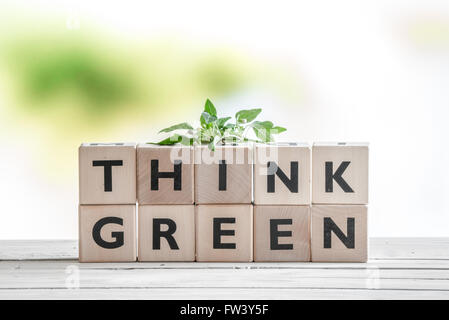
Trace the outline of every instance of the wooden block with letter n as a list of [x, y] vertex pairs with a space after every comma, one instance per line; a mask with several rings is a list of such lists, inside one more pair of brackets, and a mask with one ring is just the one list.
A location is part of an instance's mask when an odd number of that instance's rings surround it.
[[139, 204], [193, 204], [194, 200], [194, 177], [193, 148], [188, 146], [163, 146], [148, 144], [139, 144], [137, 147], [137, 195]]
[[136, 149], [134, 143], [84, 143], [79, 148], [79, 198], [80, 204], [135, 204], [136, 200]]
[[253, 261], [253, 205], [196, 205], [196, 253], [197, 261], [208, 262], [216, 261], [220, 262], [248, 262]]
[[277, 204], [284, 205], [310, 205], [310, 181], [311, 169], [310, 148], [307, 144], [289, 143], [274, 143], [272, 144], [257, 144], [255, 148], [254, 183], [254, 203], [257, 205], [273, 205]]
[[195, 261], [195, 218], [194, 213], [195, 209], [194, 205], [139, 205], [138, 241], [139, 247], [138, 252], [138, 261]]
[[129, 262], [136, 261], [136, 232], [135, 205], [79, 205], [79, 262]]
[[242, 145], [230, 145], [216, 146], [215, 151], [209, 150], [207, 146], [199, 146], [195, 147], [195, 204], [225, 204], [229, 203], [240, 204], [250, 204], [252, 200], [252, 151], [247, 144]]
[[317, 204], [368, 204], [368, 143], [349, 143], [341, 142], [339, 143], [314, 143], [312, 153], [312, 203]]
[[312, 262], [366, 262], [368, 255], [367, 213], [367, 206], [363, 205], [312, 205], [312, 232], [311, 236], [312, 258]]
[[265, 261], [310, 261], [310, 206], [294, 206], [268, 205], [260, 206], [256, 205], [254, 208], [254, 261], [258, 262]]

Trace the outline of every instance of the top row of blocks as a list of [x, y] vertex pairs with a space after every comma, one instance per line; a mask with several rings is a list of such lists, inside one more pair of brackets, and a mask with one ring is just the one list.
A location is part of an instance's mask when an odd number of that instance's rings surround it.
[[292, 205], [325, 204], [368, 204], [368, 143], [315, 143], [311, 149], [308, 144], [288, 143], [264, 144], [255, 144], [254, 148], [247, 144], [217, 146], [215, 152], [210, 151], [207, 146], [164, 146], [143, 144], [125, 143], [101, 144], [97, 142], [80, 145], [79, 152], [79, 188], [80, 204], [134, 204], [137, 198], [139, 204], [220, 204], [251, 203], [254, 194], [254, 203], [260, 205], [273, 205], [277, 204]]

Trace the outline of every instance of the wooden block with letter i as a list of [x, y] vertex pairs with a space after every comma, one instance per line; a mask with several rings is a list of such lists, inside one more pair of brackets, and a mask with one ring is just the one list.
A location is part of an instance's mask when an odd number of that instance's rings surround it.
[[260, 206], [256, 205], [254, 208], [254, 261], [258, 262], [265, 261], [310, 261], [310, 206], [296, 206], [266, 205]]
[[239, 145], [230, 145], [216, 146], [215, 151], [209, 150], [208, 146], [199, 146], [195, 147], [195, 204], [250, 204], [252, 200], [252, 150], [247, 144]]
[[254, 169], [254, 203], [257, 205], [310, 205], [310, 181], [311, 169], [310, 148], [307, 144], [289, 143], [272, 143], [270, 144], [256, 144], [254, 155], [255, 162]]
[[79, 148], [79, 198], [80, 204], [135, 204], [136, 200], [136, 149], [134, 143], [84, 143]]
[[194, 177], [193, 148], [188, 146], [179, 145], [171, 146], [163, 146], [148, 144], [139, 144], [137, 147], [137, 196], [139, 204], [193, 204], [194, 200]]
[[128, 262], [136, 261], [136, 230], [135, 205], [79, 205], [79, 258], [80, 262]]
[[367, 213], [367, 206], [363, 205], [312, 205], [312, 232], [311, 236], [312, 258], [312, 262], [366, 262], [368, 255]]
[[312, 151], [312, 204], [368, 204], [368, 143], [352, 143], [340, 142], [338, 143], [314, 143]]
[[216, 261], [219, 262], [249, 262], [253, 260], [253, 205], [196, 205], [196, 253], [197, 261], [208, 262]]
[[138, 241], [139, 247], [138, 252], [138, 261], [195, 261], [195, 226], [194, 205], [139, 205]]

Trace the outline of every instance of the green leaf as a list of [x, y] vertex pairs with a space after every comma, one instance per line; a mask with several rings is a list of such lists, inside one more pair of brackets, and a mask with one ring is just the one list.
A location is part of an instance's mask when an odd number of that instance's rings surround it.
[[253, 130], [257, 137], [263, 141], [264, 142], [269, 142], [273, 141], [273, 137], [271, 135], [270, 130], [262, 126], [252, 126]]
[[203, 112], [200, 119], [202, 124], [207, 125], [217, 120], [216, 116], [211, 115], [207, 112]]
[[256, 109], [242, 110], [236, 113], [235, 117], [238, 123], [248, 123], [252, 121], [259, 115], [262, 110], [263, 109], [258, 108]]
[[213, 116], [217, 117], [217, 112], [215, 107], [212, 102], [208, 99], [207, 98], [205, 105], [204, 112], [206, 112]]
[[267, 121], [259, 122], [261, 121], [256, 121], [252, 123], [251, 126], [259, 128], [263, 128], [267, 130], [271, 130], [273, 128], [273, 124], [271, 121]]
[[230, 117], [226, 117], [222, 118], [218, 118], [217, 121], [217, 125], [219, 128], [223, 128], [226, 122], [230, 119], [232, 118]]
[[193, 138], [190, 138], [186, 136], [177, 134], [175, 134], [165, 139], [155, 143], [151, 143], [149, 144], [166, 145], [173, 145], [177, 143], [180, 143], [184, 145], [193, 145]]
[[180, 129], [193, 130], [193, 127], [189, 124], [185, 122], [183, 123], [177, 124], [167, 128], [160, 130], [159, 133], [164, 133], [169, 132]]
[[278, 134], [286, 131], [287, 129], [283, 127], [275, 126], [277, 127], [273, 127], [271, 130], [273, 134]]

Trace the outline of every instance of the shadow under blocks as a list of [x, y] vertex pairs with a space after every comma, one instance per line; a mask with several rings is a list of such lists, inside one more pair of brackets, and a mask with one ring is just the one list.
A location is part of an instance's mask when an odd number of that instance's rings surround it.
[[368, 258], [368, 236], [367, 215], [368, 193], [368, 164], [369, 152], [367, 143], [308, 143], [233, 144], [218, 146], [214, 152], [206, 146], [165, 146], [129, 143], [83, 143], [79, 148], [79, 262], [157, 261], [246, 262], [312, 261], [317, 262], [366, 262]]

